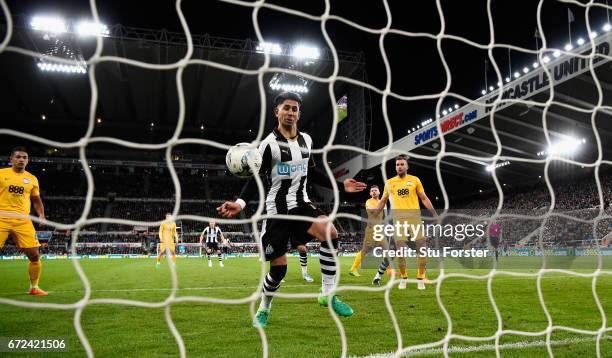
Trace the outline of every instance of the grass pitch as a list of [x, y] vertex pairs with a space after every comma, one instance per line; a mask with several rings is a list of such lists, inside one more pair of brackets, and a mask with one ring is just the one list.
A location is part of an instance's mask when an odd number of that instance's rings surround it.
[[[178, 346], [166, 323], [164, 307], [146, 308], [100, 302], [107, 298], [159, 303], [169, 298], [172, 286], [170, 272], [165, 260], [160, 269], [154, 269], [154, 259], [86, 259], [79, 261], [90, 282], [92, 303], [82, 311], [81, 324], [96, 356], [157, 357], [179, 354]], [[171, 316], [184, 342], [188, 356], [253, 357], [262, 356], [262, 342], [257, 330], [251, 327], [249, 304], [227, 304], [183, 301], [170, 305]], [[341, 355], [341, 336], [327, 309], [319, 306], [314, 298], [276, 298], [269, 324], [265, 331], [271, 357], [332, 357]], [[177, 299], [189, 296], [240, 300], [259, 290], [260, 263], [254, 258], [229, 258], [222, 269], [214, 259], [212, 268], [207, 267], [205, 259], [179, 258], [177, 265], [178, 283]], [[355, 309], [354, 317], [341, 318], [347, 340], [348, 356], [385, 356], [397, 349], [397, 339], [385, 301], [385, 291], [367, 292], [348, 290], [340, 293], [343, 300]], [[85, 296], [84, 286], [69, 260], [44, 260], [41, 287], [51, 294], [47, 297], [31, 297], [27, 295], [27, 264], [25, 260], [0, 261], [0, 298], [31, 302], [74, 304]], [[593, 331], [602, 328], [602, 317], [592, 293], [592, 279], [547, 272], [541, 282], [545, 303], [554, 325]], [[452, 334], [481, 337], [493, 336], [498, 328], [498, 321], [487, 293], [487, 280], [448, 278], [439, 286], [441, 302], [452, 319]], [[403, 347], [442, 340], [450, 327], [436, 297], [436, 285], [429, 285], [425, 291], [416, 291], [416, 284], [410, 284], [406, 290], [391, 289], [389, 298], [400, 328]], [[24, 353], [19, 356], [84, 356], [85, 352], [74, 329], [75, 310], [23, 308], [0, 303], [0, 337], [65, 337], [69, 343], [69, 353]], [[546, 329], [548, 320], [538, 298], [536, 277], [495, 276], [491, 288], [502, 319], [501, 329], [540, 332]], [[551, 336], [554, 357], [596, 356], [595, 336], [555, 330]], [[500, 340], [502, 357], [548, 356], [545, 336], [529, 337], [505, 333]], [[286, 280], [279, 293], [317, 293], [320, 286], [319, 258], [309, 257], [309, 270], [316, 283], [308, 284], [302, 280], [297, 258], [290, 258]], [[601, 357], [612, 357], [612, 275], [606, 274], [596, 279], [595, 288], [604, 310], [608, 331], [602, 336]], [[453, 339], [449, 342], [450, 356], [473, 357], [490, 357], [495, 355], [494, 340], [475, 342]], [[342, 273], [340, 284], [370, 287], [375, 270], [361, 270], [362, 277], [347, 276], [353, 257], [341, 257]], [[483, 276], [487, 270], [459, 269], [449, 271]], [[432, 348], [417, 353], [426, 356], [442, 356], [441, 349]], [[439, 270], [428, 270], [428, 278], [435, 279]]]

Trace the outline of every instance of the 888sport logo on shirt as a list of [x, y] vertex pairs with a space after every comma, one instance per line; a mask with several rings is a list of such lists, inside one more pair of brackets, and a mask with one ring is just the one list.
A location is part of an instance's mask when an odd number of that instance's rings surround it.
[[410, 194], [410, 188], [414, 186], [414, 183], [410, 182], [407, 182], [405, 183], [408, 188], [398, 188], [397, 191], [397, 195], [400, 196], [406, 196]]
[[9, 185], [8, 190], [9, 193], [11, 193], [19, 195], [23, 195], [25, 190], [25, 189], [23, 186]]

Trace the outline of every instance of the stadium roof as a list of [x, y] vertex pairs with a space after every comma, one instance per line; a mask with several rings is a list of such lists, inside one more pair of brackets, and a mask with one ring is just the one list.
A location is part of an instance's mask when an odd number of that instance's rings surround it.
[[[452, 194], [469, 194], [493, 189], [494, 185], [491, 173], [486, 167], [493, 163], [483, 158], [495, 156], [498, 148], [493, 132], [493, 118], [495, 131], [499, 137], [501, 151], [496, 174], [502, 185], [530, 184], [544, 179], [544, 163], [523, 163], [518, 159], [545, 160], [549, 147], [543, 130], [545, 121], [551, 144], [558, 156], [584, 163], [595, 163], [598, 158], [597, 141], [601, 142], [602, 160], [612, 160], [612, 109], [612, 69], [610, 65], [610, 48], [612, 44], [612, 34], [607, 33], [593, 40], [598, 55], [594, 57], [594, 79], [589, 69], [589, 59], [584, 57], [590, 53], [591, 47], [589, 42], [569, 53], [550, 55], [546, 64], [554, 83], [552, 89], [542, 66], [530, 69], [502, 87], [502, 98], [492, 113], [492, 103], [498, 99], [499, 86], [482, 97], [466, 105], [442, 116], [439, 120], [444, 137], [447, 155], [442, 158], [440, 167], [446, 190]], [[412, 171], [432, 183], [437, 182], [435, 157], [442, 148], [435, 120], [395, 141], [391, 149], [411, 153]], [[354, 176], [362, 169], [377, 168], [381, 163], [382, 157], [374, 155], [363, 155], [335, 168], [336, 176]], [[551, 181], [590, 172], [592, 168], [553, 161], [550, 172]], [[571, 154], [562, 152], [560, 146], [575, 147]], [[393, 165], [387, 165], [387, 175], [393, 176], [395, 172]], [[552, 105], [544, 107], [553, 89]], [[593, 114], [593, 110], [599, 102], [602, 106]], [[602, 169], [612, 167], [609, 161]], [[439, 188], [431, 188], [433, 192], [440, 193]], [[467, 155], [472, 157], [458, 157], [453, 154]], [[600, 85], [601, 93], [600, 97], [596, 83]], [[376, 151], [379, 155], [386, 147]]]
[[[76, 141], [84, 134], [88, 119], [91, 93], [87, 74], [40, 71], [41, 60], [5, 51], [0, 59], [0, 75], [3, 80], [0, 111], [4, 118], [20, 118], [13, 128], [60, 141]], [[176, 87], [176, 71], [147, 70], [139, 67], [113, 62], [105, 62], [98, 65], [95, 76], [99, 92], [97, 118], [101, 119], [94, 132], [94, 136], [113, 136], [133, 141], [164, 143], [170, 136], [176, 125], [178, 114], [178, 99]], [[257, 76], [222, 70], [203, 65], [189, 65], [184, 71], [183, 80], [186, 102], [185, 126], [182, 137], [203, 137], [230, 144], [254, 138], [260, 122], [260, 105]], [[186, 51], [184, 33], [134, 28], [117, 25], [109, 28], [109, 36], [104, 38], [103, 56], [118, 56], [154, 64], [163, 64], [178, 61]], [[265, 56], [257, 49], [257, 42], [200, 35], [194, 35], [194, 59], [204, 59], [243, 69], [256, 69], [262, 65]], [[18, 26], [19, 20], [11, 41], [12, 45], [42, 53], [78, 59], [87, 59], [93, 52], [95, 43], [92, 38], [83, 38], [73, 34], [50, 36], [44, 32]], [[310, 92], [304, 94], [305, 102], [301, 128], [312, 133], [314, 138], [325, 138], [329, 135], [331, 122], [326, 126], [315, 120], [322, 117], [331, 118], [333, 109], [326, 85], [309, 81]], [[289, 55], [286, 45], [284, 54], [271, 56], [270, 66], [296, 69], [316, 76], [329, 76], [333, 70], [331, 55], [322, 48], [317, 60], [301, 61]], [[355, 52], [339, 52], [340, 74], [362, 80], [364, 74], [362, 54]], [[264, 75], [264, 85], [267, 91], [269, 119], [272, 126], [271, 98], [277, 93], [268, 87], [274, 72]], [[347, 84], [338, 82], [334, 87], [339, 96], [346, 92]], [[291, 77], [288, 82], [301, 79]]]

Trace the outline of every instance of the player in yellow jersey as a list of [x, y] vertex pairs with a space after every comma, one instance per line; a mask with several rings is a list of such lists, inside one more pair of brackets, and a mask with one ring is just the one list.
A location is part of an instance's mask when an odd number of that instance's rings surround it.
[[176, 223], [170, 219], [173, 217], [170, 213], [166, 213], [166, 221], [161, 224], [159, 230], [159, 235], [160, 245], [156, 263], [156, 268], [159, 268], [162, 257], [166, 254], [166, 248], [168, 247], [169, 251], [170, 251], [173, 264], [177, 263], [176, 262], [175, 245], [175, 240], [178, 241], [178, 237]]
[[[404, 225], [405, 222], [409, 225], [417, 225], [422, 224], [420, 209], [419, 199], [429, 211], [436, 221], [438, 216], [436, 211], [424, 191], [422, 183], [418, 177], [407, 174], [409, 166], [405, 155], [400, 155], [396, 157], [395, 164], [397, 174], [395, 177], [388, 179], [385, 185], [382, 198], [379, 202], [375, 212], [382, 211], [388, 200], [390, 200], [394, 224]], [[421, 290], [425, 288], [425, 271], [427, 258], [418, 254], [420, 248], [425, 246], [426, 241], [422, 234], [422, 230], [412, 230], [413, 226], [409, 226], [409, 237], [395, 235], [395, 243], [398, 250], [407, 246], [407, 239], [414, 240], [416, 245], [418, 270], [417, 277], [418, 283], [417, 288]], [[406, 260], [403, 256], [397, 259], [401, 277], [398, 289], [405, 289], [407, 283]]]
[[16, 147], [11, 152], [10, 159], [11, 167], [0, 169], [0, 250], [2, 249], [10, 233], [14, 243], [29, 258], [28, 269], [30, 281], [29, 295], [45, 296], [48, 294], [38, 287], [42, 269], [42, 265], [39, 253], [39, 243], [36, 237], [36, 233], [32, 221], [28, 218], [32, 202], [39, 219], [44, 220], [45, 216], [38, 180], [35, 176], [25, 170], [29, 160], [27, 150], [22, 147]]
[[[378, 241], [374, 240], [374, 225], [382, 223], [383, 217], [383, 211], [375, 212], [379, 202], [380, 191], [378, 185], [372, 185], [370, 188], [370, 198], [366, 201], [365, 206], [368, 217], [368, 222], [365, 230], [363, 243], [361, 250], [357, 253], [352, 266], [349, 272], [349, 274], [356, 277], [361, 276], [357, 270], [364, 256], [372, 249], [378, 246], [382, 246], [387, 249], [386, 241]], [[381, 265], [383, 274], [389, 265], [389, 260], [385, 258]], [[373, 280], [373, 284], [377, 285], [380, 284], [380, 278], [378, 274]]]

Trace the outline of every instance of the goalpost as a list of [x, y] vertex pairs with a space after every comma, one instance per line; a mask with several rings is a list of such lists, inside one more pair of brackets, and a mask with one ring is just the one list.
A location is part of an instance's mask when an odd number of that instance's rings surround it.
[[[444, 32], [444, 18], [441, 16], [442, 30], [439, 34], [422, 34], [392, 29], [392, 13], [387, 2], [383, 0], [389, 21], [384, 28], [370, 28], [331, 14], [328, 0], [323, 14], [314, 15], [260, 1], [222, 0], [235, 5], [250, 8], [253, 14], [253, 25], [260, 43], [264, 43], [257, 14], [262, 9], [280, 12], [319, 22], [333, 56], [334, 72], [328, 77], [321, 77], [289, 69], [274, 68], [270, 66], [271, 51], [264, 51], [265, 61], [258, 69], [248, 70], [193, 57], [194, 49], [191, 33], [182, 9], [180, 0], [176, 1], [176, 12], [187, 40], [186, 53], [180, 61], [168, 64], [152, 64], [121, 57], [103, 56], [103, 42], [101, 36], [96, 37], [95, 53], [84, 61], [46, 55], [10, 45], [13, 27], [10, 10], [5, 1], [0, 0], [1, 12], [8, 26], [4, 38], [0, 39], [0, 53], [17, 53], [60, 66], [74, 66], [75, 70], [81, 71], [85, 65], [92, 92], [87, 133], [78, 142], [62, 142], [0, 127], [0, 134], [26, 139], [56, 147], [77, 149], [89, 188], [82, 217], [75, 223], [68, 225], [47, 221], [46, 224], [62, 229], [72, 229], [72, 252], [75, 256], [80, 231], [90, 222], [87, 218], [92, 206], [94, 182], [86, 155], [88, 144], [101, 142], [143, 150], [165, 150], [166, 161], [173, 183], [178, 190], [172, 214], [175, 219], [206, 221], [213, 219], [196, 215], [178, 215], [181, 198], [180, 183], [171, 157], [172, 149], [177, 145], [194, 144], [210, 146], [227, 150], [231, 146], [206, 139], [179, 137], [185, 121], [185, 98], [183, 88], [183, 72], [188, 65], [204, 66], [258, 77], [261, 111], [259, 131], [253, 144], [257, 145], [265, 135], [263, 122], [268, 112], [264, 75], [272, 72], [298, 75], [307, 80], [328, 84], [331, 104], [337, 103], [332, 96], [335, 82], [342, 81], [366, 88], [381, 95], [385, 126], [390, 129], [390, 122], [386, 112], [386, 104], [389, 98], [410, 101], [419, 98], [400, 95], [389, 90], [392, 75], [388, 60], [383, 56], [387, 73], [387, 84], [385, 88], [377, 88], [367, 83], [339, 75], [336, 44], [332, 43], [326, 29], [326, 24], [333, 20], [377, 37], [381, 40], [381, 50], [384, 54], [384, 37], [391, 33], [402, 36], [420, 36], [434, 39], [438, 45], [450, 36]], [[596, 288], [597, 279], [603, 275], [612, 275], [611, 271], [603, 269], [600, 257], [597, 269], [588, 274], [565, 270], [554, 270], [566, 275], [591, 278], [593, 297], [602, 318], [602, 328], [587, 331], [567, 326], [556, 325], [548, 310], [540, 283], [547, 270], [543, 268], [534, 274], [501, 272], [493, 268], [487, 275], [472, 275], [446, 272], [443, 265], [435, 281], [437, 302], [447, 322], [447, 329], [442, 340], [406, 347], [390, 300], [385, 300], [397, 339], [397, 350], [391, 354], [398, 356], [431, 348], [448, 357], [451, 339], [469, 342], [495, 341], [489, 348], [499, 357], [501, 337], [509, 334], [544, 338], [547, 351], [553, 357], [551, 336], [555, 332], [563, 330], [595, 338], [597, 356], [602, 358], [601, 345], [602, 337], [611, 331]], [[168, 142], [156, 144], [137, 143], [109, 137], [93, 137], [98, 97], [96, 70], [98, 65], [106, 62], [129, 65], [156, 71], [176, 70], [176, 82], [179, 107], [176, 130]], [[441, 298], [441, 283], [452, 278], [486, 281], [488, 286], [487, 297], [495, 312], [498, 328], [491, 337], [457, 335], [453, 330], [453, 321]], [[534, 277], [538, 279], [538, 298], [548, 321], [546, 329], [540, 332], [510, 331], [503, 328], [504, 321], [493, 294], [493, 280], [500, 275]], [[74, 328], [89, 357], [93, 357], [95, 353], [82, 327], [81, 316], [90, 303], [91, 289], [88, 278], [77, 259], [72, 257], [72, 262], [85, 288], [84, 299], [68, 304], [55, 304], [23, 301], [18, 299], [0, 298], [0, 304], [22, 307], [56, 309], [74, 309]], [[554, 155], [537, 160], [501, 155], [476, 157], [449, 151], [445, 144], [444, 135], [440, 135], [441, 152], [433, 157], [414, 156], [437, 164], [446, 156], [467, 159], [475, 159], [494, 164], [505, 160], [544, 164], [546, 169], [554, 161], [594, 167], [597, 174], [602, 164], [612, 165], [600, 158], [591, 163], [579, 163]], [[170, 265], [172, 290], [164, 302], [166, 323], [178, 346], [181, 358], [187, 355], [181, 332], [175, 326], [170, 308], [177, 300], [178, 277], [174, 266]], [[380, 162], [384, 162], [400, 152], [391, 149], [392, 139], [384, 150], [375, 153], [356, 147], [333, 145], [334, 135], [329, 140], [322, 149], [312, 152], [323, 154], [325, 169], [329, 176], [334, 176], [325, 159], [331, 149], [352, 150]], [[457, 38], [467, 44], [488, 50], [490, 59], [500, 82], [504, 79], [492, 55], [493, 48], [510, 48], [536, 53], [528, 49], [494, 43], [483, 45], [470, 42], [464, 38]], [[543, 46], [538, 52], [539, 64], [550, 78], [554, 60], [544, 60], [558, 49], [549, 48], [544, 37]], [[347, 286], [339, 278], [334, 290], [377, 291], [388, 293], [394, 286], [395, 280], [382, 287]], [[509, 101], [502, 99], [502, 90], [497, 90], [489, 102], [471, 102], [475, 106], [490, 108], [492, 123], [495, 110]], [[235, 220], [214, 219], [221, 224], [233, 223], [250, 224], [258, 241], [257, 222], [263, 219], [262, 207], [251, 218]], [[97, 299], [96, 303], [127, 305], [142, 307], [159, 307], [159, 302], [129, 301], [110, 298]], [[362, 220], [358, 215], [339, 212], [338, 188], [334, 188], [334, 207], [328, 218], [330, 222], [339, 218]], [[330, 307], [329, 311], [341, 338], [341, 355], [347, 356], [347, 339], [344, 326]], [[160, 226], [164, 218], [152, 222], [139, 222], [127, 219], [107, 219], [108, 223], [128, 225]], [[561, 104], [577, 111], [590, 113], [595, 128], [595, 114], [602, 109], [611, 110], [600, 99], [599, 104], [587, 110], [565, 104]], [[592, 73], [595, 59], [603, 57], [596, 53], [593, 46], [587, 54], [571, 54], [587, 60]], [[181, 243], [189, 254], [202, 255], [201, 244]], [[278, 293], [277, 297], [292, 298], [316, 298], [316, 294], [294, 293]], [[250, 313], [253, 318], [259, 294], [258, 290], [244, 300], [250, 304]], [[443, 91], [430, 97], [438, 99], [437, 111], [442, 112], [442, 99], [449, 94], [450, 84]], [[181, 296], [179, 302], [210, 302], [207, 297]], [[551, 86], [551, 97], [544, 103], [535, 103], [546, 111], [552, 104], [560, 104], [553, 99], [554, 86]], [[264, 357], [268, 355], [268, 341], [264, 331], [259, 329]], [[95, 22], [100, 23], [95, 0], [91, 0], [91, 13]], [[592, 222], [611, 218], [602, 208]], [[587, 8], [607, 6], [591, 1], [586, 4], [580, 3], [575, 4]], [[260, 287], [266, 274], [265, 262], [261, 262]], [[493, 171], [496, 188], [503, 200], [503, 190]], [[442, 186], [445, 209], [448, 209], [448, 194]], [[335, 112], [331, 133], [335, 134], [338, 124]], [[543, 126], [548, 144], [552, 144], [543, 117]], [[443, 133], [440, 121], [434, 121], [438, 133]], [[492, 127], [496, 142], [501, 145], [495, 127]], [[444, 55], [440, 50], [440, 59], [448, 71]], [[513, 103], [535, 104], [517, 98]], [[216, 299], [219, 304], [236, 302], [230, 300]], [[261, 196], [263, 188], [261, 178], [257, 177]], [[553, 216], [552, 210], [544, 213], [544, 219]], [[595, 83], [601, 94], [601, 85], [594, 75]], [[596, 178], [601, 202], [601, 182]], [[438, 164], [435, 169], [439, 179], [442, 175]], [[602, 152], [602, 143], [597, 141], [598, 152]], [[544, 179], [550, 188], [550, 178], [545, 174]], [[542, 32], [542, 21], [538, 17], [538, 28]], [[610, 61], [610, 56], [604, 56], [606, 61]], [[493, 21], [489, 10], [489, 22]]]

